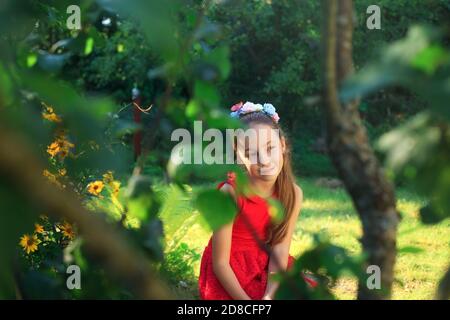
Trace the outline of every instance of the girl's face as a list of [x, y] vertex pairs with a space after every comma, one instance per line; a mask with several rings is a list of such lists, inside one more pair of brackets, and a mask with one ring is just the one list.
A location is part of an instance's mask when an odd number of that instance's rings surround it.
[[246, 167], [249, 175], [253, 178], [269, 181], [275, 181], [281, 171], [283, 164], [283, 155], [286, 149], [285, 140], [282, 136], [280, 139], [280, 133], [278, 129], [274, 129], [266, 124], [249, 123], [249, 133], [248, 138], [238, 138], [237, 142], [237, 153], [238, 157]]

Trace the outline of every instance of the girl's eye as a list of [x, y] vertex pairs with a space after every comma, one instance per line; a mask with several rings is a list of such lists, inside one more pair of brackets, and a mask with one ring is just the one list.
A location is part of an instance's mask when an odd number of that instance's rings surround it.
[[256, 156], [256, 152], [253, 152], [245, 151], [245, 157], [247, 158], [254, 157]]

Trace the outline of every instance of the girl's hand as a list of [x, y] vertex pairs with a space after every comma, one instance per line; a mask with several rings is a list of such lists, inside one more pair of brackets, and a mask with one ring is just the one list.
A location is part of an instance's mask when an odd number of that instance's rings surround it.
[[271, 296], [269, 294], [265, 294], [262, 299], [263, 300], [273, 300]]

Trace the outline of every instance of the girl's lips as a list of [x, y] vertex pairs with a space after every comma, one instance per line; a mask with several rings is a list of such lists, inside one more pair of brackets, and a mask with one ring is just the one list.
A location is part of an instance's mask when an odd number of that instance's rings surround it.
[[269, 167], [261, 167], [259, 171], [260, 175], [274, 175], [276, 172], [276, 167], [273, 165]]

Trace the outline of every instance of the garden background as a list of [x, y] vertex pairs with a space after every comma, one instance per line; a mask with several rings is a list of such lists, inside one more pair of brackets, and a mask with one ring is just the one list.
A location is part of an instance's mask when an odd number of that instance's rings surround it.
[[[73, 11], [66, 10], [74, 1], [5, 0], [0, 7], [0, 297], [23, 299], [69, 299], [198, 298], [197, 281], [201, 254], [214, 228], [234, 217], [228, 198], [212, 190], [234, 166], [205, 165], [176, 166], [169, 160], [174, 143], [169, 137], [176, 128], [192, 129], [194, 120], [202, 120], [209, 128], [237, 128], [240, 124], [228, 117], [229, 107], [239, 101], [270, 102], [276, 107], [293, 148], [293, 163], [298, 184], [303, 189], [304, 201], [290, 251], [300, 260], [297, 268], [307, 268], [329, 280], [313, 293], [296, 281], [295, 274], [285, 275], [278, 298], [356, 299], [359, 283], [365, 283], [363, 267], [370, 252], [364, 252], [360, 239], [364, 234], [356, 197], [344, 173], [332, 160], [328, 144], [330, 132], [326, 94], [328, 67], [324, 58], [330, 34], [326, 32], [332, 18], [334, 1], [293, 0], [163, 1], [76, 1], [81, 13], [81, 29], [68, 28]], [[396, 207], [401, 218], [397, 226], [393, 284], [377, 298], [410, 299], [449, 298], [450, 193], [450, 117], [448, 102], [450, 97], [449, 0], [415, 1], [357, 0], [351, 12], [353, 24], [352, 54], [355, 72], [340, 85], [340, 100], [357, 99], [358, 126], [362, 127], [369, 145], [382, 169], [387, 181], [394, 186]], [[67, 289], [67, 266], [75, 264], [81, 268], [82, 289]], [[367, 8], [375, 3], [381, 10], [381, 29], [367, 28]], [[364, 148], [364, 141], [355, 144], [354, 149]]]

